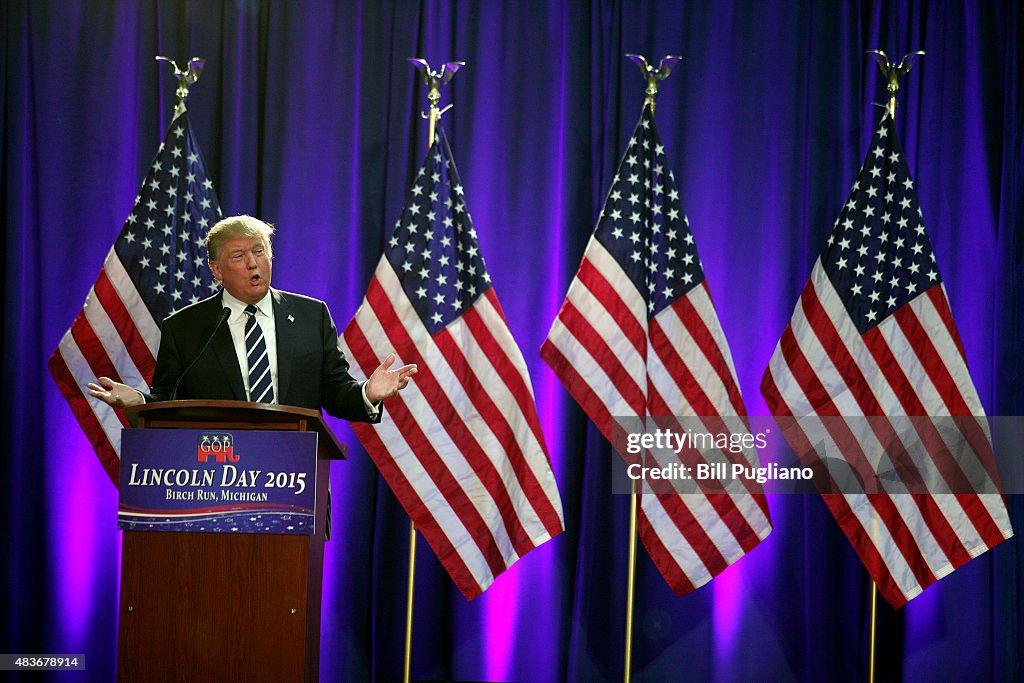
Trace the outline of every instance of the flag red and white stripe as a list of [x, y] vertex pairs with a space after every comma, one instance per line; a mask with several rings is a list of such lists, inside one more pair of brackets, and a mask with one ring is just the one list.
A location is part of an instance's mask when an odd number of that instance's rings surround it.
[[[773, 415], [798, 418], [786, 433], [796, 450], [823, 458], [836, 452], [852, 471], [899, 472], [883, 492], [865, 493], [844, 491], [822, 496], [885, 598], [898, 608], [938, 580], [1013, 534], [1001, 494], [976, 493], [953, 486], [938, 496], [921, 483], [946, 478], [955, 454], [957, 471], [973, 466], [972, 473], [984, 481], [980, 491], [999, 490], [984, 411], [969, 373], [961, 343], [925, 232], [913, 185], [889, 118], [881, 123], [851, 196], [815, 266], [764, 375], [761, 390]], [[979, 420], [961, 420], [959, 429], [937, 429], [932, 421], [904, 417], [976, 416]], [[893, 449], [912, 456], [896, 460]]]
[[[541, 355], [606, 438], [615, 443], [616, 419], [655, 416], [696, 417], [710, 429], [723, 418], [746, 415], [728, 345], [707, 285], [652, 116], [646, 107], [618, 169], [603, 212], [561, 309], [541, 350]], [[638, 527], [643, 544], [671, 588], [680, 595], [704, 584], [754, 548], [772, 529], [762, 488], [756, 484], [741, 493], [644, 493], [640, 495]], [[757, 453], [750, 447], [740, 456], [743, 463], [757, 466]], [[717, 457], [737, 457], [717, 451]]]
[[378, 425], [353, 424], [354, 431], [416, 526], [464, 595], [472, 600], [523, 555], [563, 531], [562, 506], [541, 430], [526, 364], [510, 332], [484, 266], [447, 142], [442, 131], [410, 191], [404, 212], [377, 267], [362, 304], [342, 335], [343, 349], [354, 362], [353, 376], [366, 378], [392, 350], [400, 363], [417, 363], [418, 371], [407, 389], [384, 403], [386, 414]]
[[118, 482], [121, 429], [128, 424], [121, 413], [89, 395], [84, 385], [103, 375], [146, 392], [153, 374], [160, 337], [160, 322], [175, 309], [214, 293], [214, 279], [205, 264], [204, 230], [221, 216], [212, 183], [207, 179], [201, 156], [186, 113], [174, 118], [144, 181], [132, 209], [81, 309], [48, 362], [51, 374], [115, 486]]

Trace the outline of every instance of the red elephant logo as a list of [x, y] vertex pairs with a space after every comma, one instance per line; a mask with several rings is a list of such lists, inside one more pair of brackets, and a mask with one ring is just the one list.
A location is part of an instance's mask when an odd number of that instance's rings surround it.
[[212, 456], [217, 463], [234, 462], [239, 462], [239, 455], [234, 452], [232, 434], [226, 433], [204, 433], [200, 436], [197, 448], [197, 462], [206, 463]]

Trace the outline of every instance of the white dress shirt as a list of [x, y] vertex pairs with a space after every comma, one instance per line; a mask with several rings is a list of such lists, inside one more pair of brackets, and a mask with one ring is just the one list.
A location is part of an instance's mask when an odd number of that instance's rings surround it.
[[[251, 401], [249, 372], [244, 330], [248, 317], [245, 311], [247, 305], [224, 290], [222, 299], [223, 305], [231, 311], [227, 323], [241, 370], [244, 389], [247, 397]], [[261, 327], [266, 344], [272, 384], [274, 392], [274, 404], [279, 403], [278, 371], [277, 354], [276, 331], [272, 297], [268, 289], [267, 295], [255, 305], [257, 309], [256, 320]]]

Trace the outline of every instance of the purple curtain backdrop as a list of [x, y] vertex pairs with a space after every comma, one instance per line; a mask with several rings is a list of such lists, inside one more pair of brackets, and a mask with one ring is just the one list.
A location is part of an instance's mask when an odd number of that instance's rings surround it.
[[[471, 604], [462, 598], [423, 542], [418, 553], [413, 675], [421, 679], [562, 681], [620, 680], [622, 674], [628, 498], [611, 494], [612, 452], [537, 355], [581, 257], [623, 146], [640, 113], [644, 84], [625, 52], [685, 57], [661, 87], [657, 120], [732, 351], [749, 412], [764, 415], [759, 379], [864, 155], [885, 89], [867, 49], [929, 52], [904, 81], [896, 119], [981, 401], [992, 415], [1019, 415], [1024, 407], [1020, 353], [1024, 163], [1022, 12], [1017, 2], [627, 2], [623, 0], [527, 2], [206, 2], [11, 0], [3, 4], [0, 128], [0, 186], [4, 227], [2, 499], [3, 652], [85, 652], [89, 681], [114, 678], [120, 540], [115, 527], [116, 495], [46, 370], [46, 360], [76, 314], [133, 200], [173, 109], [173, 78], [153, 55], [206, 57], [207, 69], [192, 90], [189, 111], [225, 213], [253, 213], [277, 224], [275, 285], [326, 299], [340, 326], [354, 313], [426, 144], [425, 91], [406, 58], [468, 61], [443, 96], [455, 105], [444, 119], [493, 282], [527, 361], [566, 513], [567, 532], [530, 554]], [[776, 495], [770, 502], [776, 530], [745, 559], [693, 595], [674, 597], [643, 552], [638, 563], [633, 675], [642, 680], [866, 680], [869, 584], [857, 557], [818, 498]], [[396, 679], [401, 673], [408, 520], [345, 424], [332, 423], [352, 454], [332, 471], [335, 537], [326, 548], [322, 643], [323, 680]], [[879, 680], [1022, 680], [1022, 544], [1015, 538], [967, 565], [898, 612], [881, 605]], [[1024, 531], [1024, 503], [1015, 495], [1008, 499], [1017, 533]]]

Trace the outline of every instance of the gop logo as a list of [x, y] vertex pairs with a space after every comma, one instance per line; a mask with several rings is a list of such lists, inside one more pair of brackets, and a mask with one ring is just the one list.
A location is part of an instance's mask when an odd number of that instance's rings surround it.
[[206, 463], [211, 456], [217, 463], [238, 462], [240, 456], [235, 454], [233, 448], [233, 438], [231, 433], [205, 433], [201, 434], [197, 448], [197, 462]]

